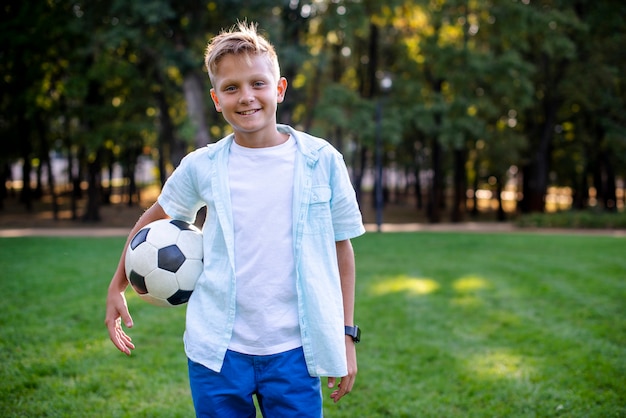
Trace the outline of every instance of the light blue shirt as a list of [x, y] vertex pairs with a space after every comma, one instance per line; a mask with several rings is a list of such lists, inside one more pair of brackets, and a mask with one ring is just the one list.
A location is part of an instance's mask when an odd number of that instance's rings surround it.
[[[278, 125], [279, 131], [291, 135], [296, 141], [298, 150], [295, 162], [293, 212], [293, 237], [300, 327], [303, 347], [309, 373], [313, 376], [345, 376], [347, 372], [345, 345], [343, 305], [335, 242], [356, 237], [365, 232], [360, 211], [344, 160], [340, 153], [326, 141], [296, 130], [286, 125]], [[197, 212], [202, 206], [207, 206], [207, 217], [203, 228], [204, 250], [204, 270], [188, 303], [184, 340], [186, 354], [193, 361], [219, 372], [232, 334], [236, 309], [233, 223], [228, 180], [228, 157], [233, 134], [215, 143], [188, 154], [165, 184], [158, 201], [168, 215], [173, 218], [193, 222]]]

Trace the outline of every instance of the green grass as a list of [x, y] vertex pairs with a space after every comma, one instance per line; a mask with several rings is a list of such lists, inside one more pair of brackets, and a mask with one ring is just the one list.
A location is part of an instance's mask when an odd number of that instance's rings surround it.
[[575, 228], [598, 229], [626, 229], [626, 212], [606, 212], [595, 209], [589, 209], [587, 210], [572, 210], [550, 213], [534, 213], [522, 215], [515, 222], [517, 226], [522, 227], [551, 228]]
[[[336, 406], [326, 400], [325, 411], [327, 417], [626, 417], [626, 238], [572, 235], [424, 233], [372, 234], [353, 240], [357, 258], [357, 319], [363, 330], [363, 341], [359, 346], [359, 373], [354, 391]], [[109, 340], [103, 323], [105, 291], [120, 251], [123, 238], [0, 238], [2, 306], [0, 310], [0, 417], [193, 417], [181, 339], [184, 326], [184, 309], [154, 308], [128, 292], [131, 311], [136, 325], [130, 332], [138, 349], [128, 358], [117, 352]]]

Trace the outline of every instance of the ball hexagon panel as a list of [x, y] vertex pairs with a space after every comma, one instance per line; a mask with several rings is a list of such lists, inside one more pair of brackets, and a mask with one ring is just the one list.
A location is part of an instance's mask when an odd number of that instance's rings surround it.
[[175, 226], [181, 231], [191, 231], [200, 232], [200, 231], [195, 225], [179, 220], [170, 220], [170, 223]]
[[153, 222], [150, 226], [150, 230], [146, 238], [148, 242], [152, 243], [160, 248], [166, 246], [175, 244], [180, 233], [180, 229], [175, 225], [172, 224], [170, 220], [163, 219]]
[[142, 295], [148, 293], [145, 283], [145, 277], [139, 274], [132, 269], [128, 275], [128, 280], [130, 281], [131, 285], [138, 294]]
[[198, 231], [188, 230], [190, 231], [182, 231], [179, 236], [177, 241], [177, 245], [183, 253], [187, 259], [194, 259], [203, 260], [202, 234]]
[[146, 241], [146, 238], [150, 228], [143, 228], [134, 236], [130, 243], [130, 248], [133, 250], [142, 243]]
[[193, 290], [198, 278], [202, 272], [203, 268], [203, 261], [195, 259], [187, 259], [180, 268], [177, 272], [176, 275], [178, 282], [180, 290]]
[[179, 290], [173, 295], [171, 297], [167, 298], [167, 302], [171, 304], [172, 305], [180, 305], [188, 302], [191, 295], [193, 291], [191, 290], [181, 290], [183, 289]]
[[164, 270], [175, 273], [185, 261], [185, 256], [181, 250], [179, 249], [177, 245], [169, 245], [158, 250], [158, 267]]
[[175, 274], [161, 269], [157, 269], [145, 277], [145, 284], [149, 294], [154, 297], [161, 299], [166, 299], [178, 291], [178, 283]]
[[144, 242], [133, 250], [128, 250], [126, 266], [141, 275], [144, 276], [148, 275], [151, 271], [155, 269], [158, 264], [158, 251], [156, 247], [148, 243]]

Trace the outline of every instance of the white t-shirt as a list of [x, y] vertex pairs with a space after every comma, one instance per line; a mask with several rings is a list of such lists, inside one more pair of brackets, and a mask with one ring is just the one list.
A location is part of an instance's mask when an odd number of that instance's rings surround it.
[[234, 228], [236, 283], [236, 311], [234, 327], [229, 349], [250, 355], [266, 355], [279, 353], [301, 346], [297, 301], [295, 264], [294, 260], [292, 221], [294, 165], [296, 153], [296, 142], [291, 136], [284, 144], [266, 148], [246, 148], [232, 142], [228, 163], [229, 182]]
[[[311, 376], [345, 376], [347, 372], [342, 291], [337, 262], [336, 241], [355, 238], [365, 232], [360, 211], [345, 163], [340, 153], [326, 141], [285, 125], [278, 125], [279, 132], [292, 136], [297, 146], [294, 171], [293, 206], [293, 249], [297, 272], [296, 280], [301, 338], [308, 370]], [[200, 206], [207, 205], [206, 220], [203, 227], [204, 271], [198, 281], [186, 309], [185, 352], [190, 359], [216, 372], [220, 371], [232, 336], [236, 312], [235, 240], [229, 189], [228, 162], [234, 135], [230, 134], [221, 140], [188, 154], [166, 182], [158, 200], [168, 216], [192, 223]]]

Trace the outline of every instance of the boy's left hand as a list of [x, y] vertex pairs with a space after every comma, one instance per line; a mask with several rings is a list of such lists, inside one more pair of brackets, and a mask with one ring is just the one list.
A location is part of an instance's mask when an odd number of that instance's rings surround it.
[[[357, 369], [356, 347], [351, 337], [346, 336], [346, 350], [348, 374], [342, 377], [341, 378], [336, 390], [332, 392], [330, 396], [336, 404], [344, 395], [345, 395], [351, 392], [356, 379]], [[338, 378], [332, 377], [328, 377], [328, 387], [331, 388], [335, 387], [335, 384]]]

